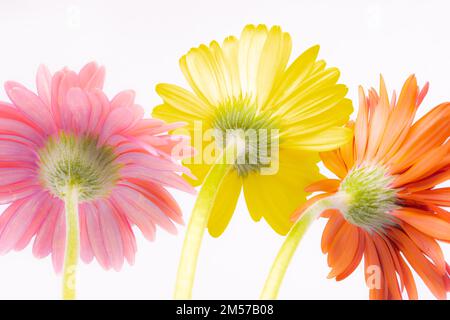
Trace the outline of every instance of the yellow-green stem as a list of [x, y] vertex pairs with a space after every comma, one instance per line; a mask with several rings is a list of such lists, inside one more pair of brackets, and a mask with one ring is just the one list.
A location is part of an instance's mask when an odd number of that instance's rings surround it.
[[233, 168], [235, 157], [234, 153], [235, 143], [226, 148], [218, 158], [206, 177], [199, 193], [191, 215], [185, 237], [178, 269], [174, 297], [176, 299], [191, 299], [194, 280], [198, 257], [202, 240], [219, 188], [225, 177]]
[[73, 300], [76, 296], [76, 269], [79, 253], [79, 235], [78, 212], [78, 190], [76, 186], [70, 185], [66, 187], [64, 200], [65, 202], [66, 226], [66, 239], [65, 254], [63, 274], [63, 299], [68, 300]]
[[325, 209], [335, 207], [336, 199], [340, 199], [339, 195], [338, 195], [320, 200], [313, 205], [304, 212], [301, 217], [292, 228], [288, 234], [273, 263], [269, 274], [267, 278], [263, 289], [260, 298], [265, 300], [277, 298], [279, 290], [288, 267], [293, 256], [301, 240], [311, 224]]

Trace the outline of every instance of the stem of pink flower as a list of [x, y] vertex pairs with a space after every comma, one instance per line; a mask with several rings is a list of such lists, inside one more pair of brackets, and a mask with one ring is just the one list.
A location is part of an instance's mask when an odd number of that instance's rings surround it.
[[68, 185], [66, 189], [65, 196], [66, 230], [66, 240], [65, 255], [63, 273], [63, 299], [68, 300], [73, 300], [76, 296], [76, 270], [79, 253], [79, 233], [78, 210], [78, 201], [79, 199], [77, 186]]
[[273, 263], [269, 274], [267, 278], [263, 289], [260, 298], [266, 300], [272, 299], [277, 299], [278, 293], [288, 267], [295, 252], [302, 238], [312, 223], [324, 210], [338, 207], [336, 204], [342, 203], [342, 197], [339, 193], [335, 195], [318, 201], [306, 210], [289, 232]]
[[196, 267], [202, 239], [219, 189], [224, 178], [233, 167], [236, 159], [235, 151], [236, 145], [231, 142], [218, 158], [210, 170], [204, 181], [203, 185], [199, 193], [191, 215], [184, 241], [183, 247], [179, 264], [175, 289], [174, 299], [191, 299]]

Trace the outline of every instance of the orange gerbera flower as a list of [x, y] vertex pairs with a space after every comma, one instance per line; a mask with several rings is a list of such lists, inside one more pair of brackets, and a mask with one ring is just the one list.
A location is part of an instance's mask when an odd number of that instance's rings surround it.
[[[320, 214], [328, 219], [322, 238], [322, 251], [328, 254], [328, 264], [332, 269], [328, 277], [339, 281], [350, 275], [364, 258], [366, 282], [369, 287], [371, 299], [401, 299], [405, 288], [410, 299], [418, 299], [416, 286], [410, 267], [415, 270], [435, 296], [443, 300], [450, 289], [449, 268], [438, 241], [450, 242], [450, 213], [441, 207], [450, 207], [450, 188], [435, 187], [450, 178], [450, 103], [442, 103], [413, 124], [416, 112], [428, 90], [428, 83], [420, 91], [414, 75], [407, 78], [397, 102], [395, 92], [390, 102], [384, 82], [381, 77], [379, 96], [374, 89], [369, 90], [367, 98], [362, 88], [359, 89], [360, 105], [356, 123], [350, 123], [355, 132], [353, 141], [337, 150], [322, 153], [321, 157], [326, 167], [337, 175], [339, 179], [328, 179], [317, 182], [306, 188], [308, 192], [324, 192], [312, 198], [294, 213], [295, 219], [301, 216], [298, 224], [308, 215], [307, 226], [314, 216]], [[294, 251], [305, 229], [294, 228], [286, 241], [294, 241]], [[269, 277], [263, 297], [275, 297], [278, 287], [272, 284]], [[277, 259], [280, 265], [283, 254], [288, 246], [284, 245]], [[284, 272], [270, 275], [278, 278], [278, 286]], [[285, 261], [291, 259], [292, 255], [284, 256]]]

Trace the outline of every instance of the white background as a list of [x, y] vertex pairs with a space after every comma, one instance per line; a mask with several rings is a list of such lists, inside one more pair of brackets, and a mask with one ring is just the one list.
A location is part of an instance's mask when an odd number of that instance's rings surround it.
[[[54, 71], [66, 65], [77, 70], [86, 62], [94, 59], [107, 67], [106, 91], [110, 97], [121, 89], [136, 89], [138, 102], [149, 110], [160, 102], [153, 89], [158, 82], [169, 82], [186, 85], [178, 66], [178, 58], [191, 47], [230, 35], [239, 35], [242, 28], [249, 23], [278, 24], [292, 35], [294, 57], [315, 43], [321, 44], [321, 56], [331, 65], [339, 67], [342, 73], [341, 82], [349, 86], [349, 97], [356, 101], [358, 85], [377, 86], [379, 73], [383, 73], [390, 90], [399, 87], [410, 73], [416, 73], [421, 84], [428, 80], [432, 83], [420, 114], [440, 102], [450, 99], [449, 1], [378, 1], [342, 0], [338, 1], [260, 0], [256, 1], [230, 0], [219, 2], [209, 0], [167, 1], [2, 1], [0, 5], [0, 82], [15, 80], [34, 88], [35, 71], [40, 63], [45, 63]], [[201, 253], [194, 293], [195, 298], [213, 299], [220, 298], [257, 298], [273, 259], [283, 239], [275, 234], [264, 222], [252, 223], [242, 197], [228, 229], [219, 240], [205, 236]], [[84, 299], [106, 298], [171, 299], [179, 255], [185, 230], [180, 227], [180, 235], [172, 236], [160, 231], [154, 243], [149, 243], [138, 233], [138, 250], [135, 266], [125, 266], [121, 272], [104, 271], [95, 263], [79, 266], [78, 297]], [[319, 221], [310, 230], [293, 260], [280, 293], [280, 299], [366, 299], [368, 295], [361, 267], [351, 277], [339, 283], [325, 278], [328, 273], [326, 258], [320, 251], [320, 239], [324, 221]], [[59, 299], [61, 279], [53, 273], [50, 258], [39, 260], [33, 258], [30, 247], [21, 252], [12, 252], [0, 258], [0, 298], [32, 298]], [[176, 197], [183, 209], [187, 221], [195, 198], [175, 191]], [[420, 297], [425, 298], [433, 297], [419, 280]], [[443, 248], [450, 258], [449, 245]], [[1, 90], [0, 99], [6, 99], [5, 92]]]

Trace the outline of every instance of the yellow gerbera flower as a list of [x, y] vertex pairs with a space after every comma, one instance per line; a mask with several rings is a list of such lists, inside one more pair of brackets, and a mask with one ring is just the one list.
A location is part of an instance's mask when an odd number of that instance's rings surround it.
[[[343, 127], [353, 110], [351, 101], [345, 98], [347, 87], [337, 83], [340, 74], [337, 68], [327, 68], [324, 60], [317, 60], [319, 46], [312, 46], [288, 66], [291, 49], [291, 36], [276, 25], [269, 30], [265, 25], [247, 25], [239, 38], [231, 36], [226, 38], [221, 46], [216, 41], [192, 49], [180, 59], [181, 69], [193, 92], [171, 84], [159, 84], [156, 89], [164, 102], [153, 110], [153, 116], [168, 121], [185, 121], [198, 155], [184, 162], [199, 180], [190, 180], [194, 186], [203, 183], [208, 174], [215, 183], [214, 187], [208, 186], [209, 191], [200, 192], [195, 211], [203, 205], [209, 207], [203, 210], [209, 233], [216, 237], [222, 234], [229, 222], [242, 189], [251, 216], [256, 222], [263, 217], [277, 233], [285, 235], [291, 227], [290, 215], [306, 199], [305, 186], [321, 178], [317, 165], [319, 159], [318, 152], [335, 149], [349, 141], [352, 135], [351, 129]], [[200, 147], [195, 143], [199, 136], [205, 138], [210, 129], [228, 134], [239, 130], [245, 134], [253, 130], [267, 130], [276, 133], [278, 149], [271, 149], [269, 164], [259, 158], [255, 161], [249, 161], [248, 150], [257, 149], [264, 143], [272, 144], [274, 135], [264, 141], [260, 136], [244, 150], [245, 163], [233, 162], [229, 168], [213, 174], [211, 167], [220, 160], [202, 161], [209, 146]], [[224, 145], [215, 139], [218, 151], [227, 146], [227, 140]], [[206, 195], [210, 198], [211, 205], [204, 204]], [[275, 170], [262, 173], [268, 166]], [[211, 156], [220, 158], [220, 151]], [[196, 230], [202, 227], [198, 223]]]

